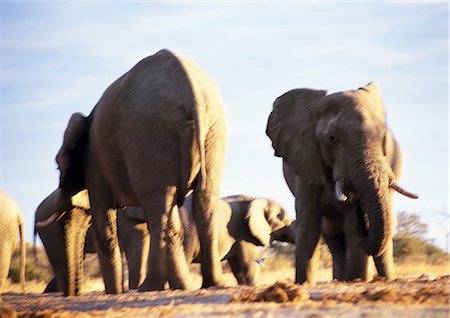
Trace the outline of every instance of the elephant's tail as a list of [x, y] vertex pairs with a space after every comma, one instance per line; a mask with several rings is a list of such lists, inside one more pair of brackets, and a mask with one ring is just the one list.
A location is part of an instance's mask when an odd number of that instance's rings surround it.
[[34, 225], [33, 238], [33, 250], [34, 260], [36, 264], [38, 260], [37, 251], [36, 240], [37, 232], [36, 221]]
[[25, 232], [23, 219], [20, 215], [19, 218], [19, 225], [20, 245], [20, 280], [22, 291], [25, 291], [25, 276], [26, 256], [26, 249]]
[[195, 120], [194, 118], [195, 123], [197, 144], [199, 150], [200, 162], [201, 185], [201, 189], [202, 191], [206, 189], [206, 178], [205, 153], [205, 135], [203, 132], [203, 122], [204, 122], [201, 117], [202, 116], [201, 112], [198, 107], [196, 107], [195, 116]]

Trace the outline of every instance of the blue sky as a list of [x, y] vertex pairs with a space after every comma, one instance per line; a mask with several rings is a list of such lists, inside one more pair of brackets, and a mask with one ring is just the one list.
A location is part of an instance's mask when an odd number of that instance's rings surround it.
[[275, 98], [290, 89], [300, 87], [323, 89], [332, 92], [357, 88], [371, 81], [378, 81], [388, 113], [388, 122], [399, 140], [404, 156], [404, 171], [401, 184], [422, 196], [417, 201], [396, 196], [396, 210], [417, 213], [430, 225], [429, 237], [445, 248], [448, 218], [438, 212], [448, 209], [448, 3], [436, 2], [319, 2], [215, 2], [130, 3], [110, 2], [1, 2], [1, 49], [0, 186], [14, 197], [22, 208], [26, 217], [27, 240], [31, 241], [35, 207], [58, 186], [58, 174], [54, 158], [62, 142], [62, 136], [70, 115], [79, 111], [88, 114], [107, 86], [141, 59], [163, 48], [168, 48], [195, 61], [215, 79], [221, 90], [229, 125], [226, 165], [222, 192], [223, 196], [239, 193], [276, 198], [294, 215], [294, 200], [285, 183], [281, 170], [281, 159], [273, 156], [270, 140], [265, 134], [266, 122]]

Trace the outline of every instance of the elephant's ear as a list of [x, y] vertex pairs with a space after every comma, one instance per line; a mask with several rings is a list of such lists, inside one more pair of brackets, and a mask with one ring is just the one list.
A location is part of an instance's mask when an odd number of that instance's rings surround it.
[[256, 240], [257, 245], [268, 246], [270, 245], [270, 237], [272, 229], [266, 218], [265, 214], [265, 210], [267, 206], [267, 200], [261, 199], [256, 199], [249, 203], [246, 219], [250, 233], [253, 239], [252, 241]]
[[323, 162], [320, 156], [320, 149], [315, 137], [315, 123], [316, 111], [315, 106], [320, 99], [325, 96], [327, 92], [323, 90], [300, 89], [296, 89], [288, 92], [277, 98], [274, 103], [273, 108], [268, 120], [266, 133], [272, 141], [272, 145], [275, 150], [275, 155], [283, 158], [284, 161], [288, 163], [301, 178], [310, 182], [322, 184], [326, 180]]
[[89, 126], [89, 119], [79, 113], [75, 113], [71, 117], [64, 134], [63, 143], [56, 157], [56, 161], [60, 172], [60, 188], [64, 193], [75, 194], [84, 188], [85, 188], [85, 182], [83, 164], [83, 157], [87, 141], [87, 137]]
[[385, 157], [387, 162], [391, 168], [396, 178], [400, 177], [402, 170], [402, 157], [399, 145], [391, 129], [387, 127], [383, 142], [383, 149]]

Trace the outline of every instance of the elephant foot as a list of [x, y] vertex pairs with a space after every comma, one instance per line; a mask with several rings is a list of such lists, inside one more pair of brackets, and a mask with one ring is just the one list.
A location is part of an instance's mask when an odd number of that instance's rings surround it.
[[143, 283], [138, 287], [138, 292], [155, 291], [160, 291], [164, 290], [165, 282], [160, 280], [151, 280], [147, 277]]
[[[121, 289], [112, 289], [114, 290], [106, 289], [105, 292], [107, 294], [120, 294], [124, 293], [124, 290], [120, 288]], [[76, 295], [79, 295], [79, 291], [78, 294]]]
[[209, 288], [215, 288], [219, 289], [224, 288], [227, 286], [224, 280], [220, 279], [211, 280], [203, 279], [203, 282], [201, 287], [202, 289]]
[[192, 285], [186, 280], [181, 280], [174, 282], [169, 280], [169, 283], [170, 289], [175, 290], [189, 290], [193, 289]]
[[59, 291], [57, 287], [56, 277], [53, 277], [53, 278], [48, 284], [43, 292], [44, 293], [50, 293], [57, 292]]

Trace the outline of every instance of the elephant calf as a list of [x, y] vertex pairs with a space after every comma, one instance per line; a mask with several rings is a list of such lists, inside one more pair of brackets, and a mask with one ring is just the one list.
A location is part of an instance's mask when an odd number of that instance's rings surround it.
[[[237, 195], [223, 198], [219, 203], [217, 211], [218, 218], [216, 226], [218, 231], [219, 239], [219, 254], [222, 260], [227, 260], [233, 273], [239, 284], [254, 285], [258, 278], [259, 272], [259, 266], [255, 261], [258, 257], [257, 246], [269, 246], [271, 239], [276, 239], [293, 242], [293, 230], [290, 226], [292, 220], [283, 207], [274, 200]], [[129, 289], [136, 289], [143, 274], [141, 269], [145, 268], [145, 262], [148, 251], [149, 238], [147, 229], [139, 224], [144, 224], [143, 213], [140, 208], [131, 207], [126, 209], [126, 213], [118, 213], [118, 227], [119, 243], [126, 256], [129, 269]], [[200, 244], [192, 210], [192, 198], [188, 197], [178, 213], [171, 221], [182, 226], [181, 228], [186, 259], [188, 263], [201, 263], [201, 257]]]

